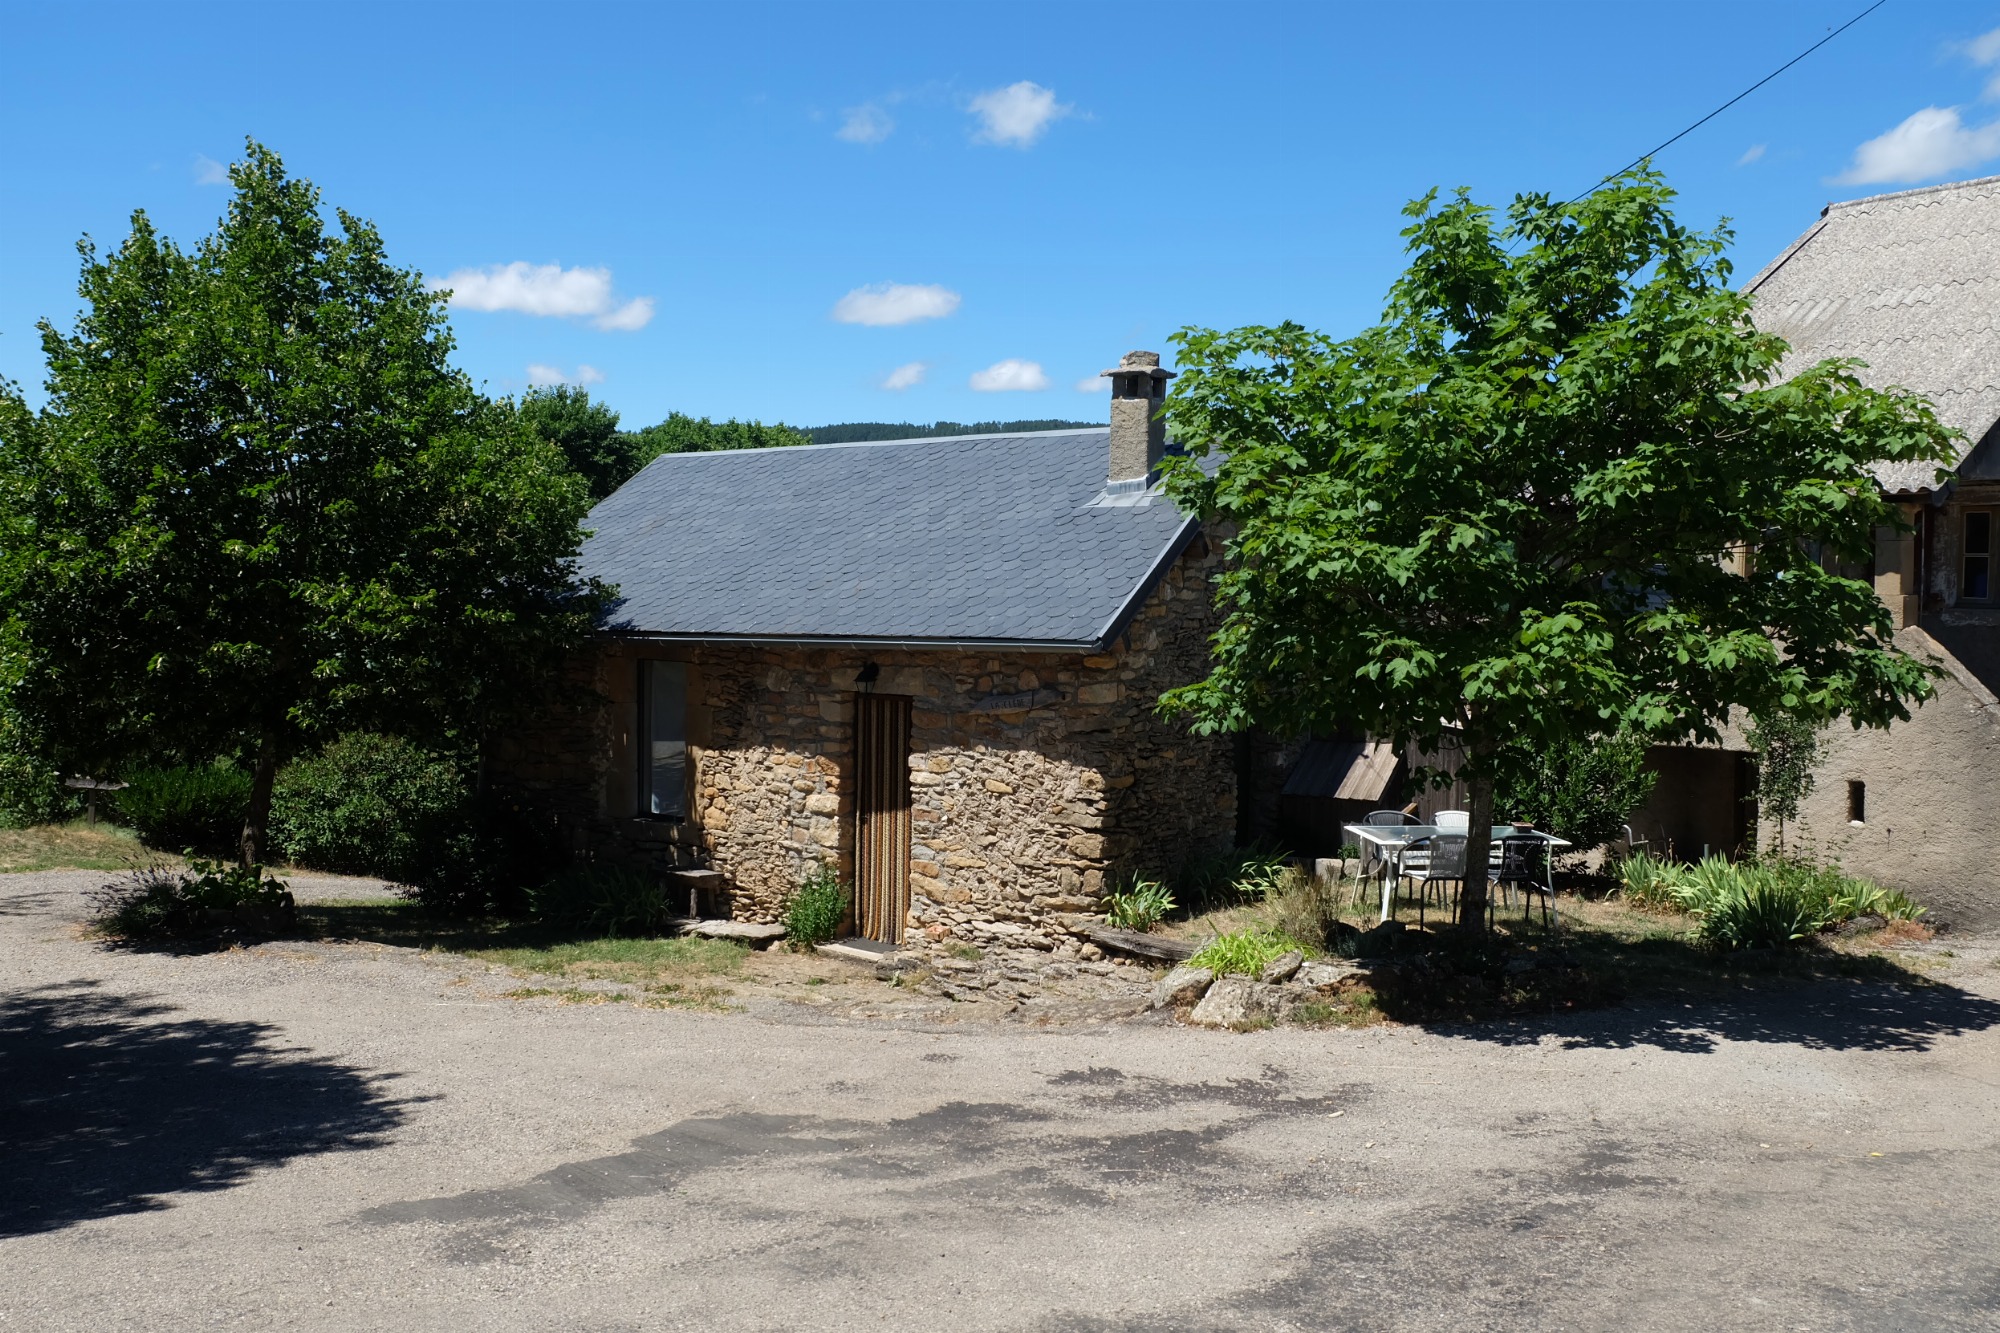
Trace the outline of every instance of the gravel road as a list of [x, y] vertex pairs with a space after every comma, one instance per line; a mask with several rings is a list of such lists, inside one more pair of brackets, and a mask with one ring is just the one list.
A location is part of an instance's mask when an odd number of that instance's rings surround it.
[[[1923, 989], [1829, 982], [1703, 1010], [1620, 1008], [1534, 1026], [1223, 1034], [1141, 1022], [1038, 1031], [1015, 1025], [910, 1026], [482, 999], [460, 959], [372, 945], [273, 944], [193, 956], [105, 949], [79, 935], [83, 891], [104, 877], [51, 872], [0, 881], [0, 1329], [812, 1329], [1995, 1328], [2000, 1320], [2000, 972], [1990, 947], [1955, 941]], [[301, 896], [369, 889], [298, 881]]]

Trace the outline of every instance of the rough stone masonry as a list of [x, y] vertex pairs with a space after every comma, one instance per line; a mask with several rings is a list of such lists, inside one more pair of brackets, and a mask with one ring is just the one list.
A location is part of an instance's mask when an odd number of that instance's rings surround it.
[[[1199, 851], [1228, 845], [1234, 835], [1236, 791], [1232, 741], [1195, 735], [1155, 711], [1161, 692], [1205, 675], [1215, 614], [1210, 585], [1221, 555], [1198, 537], [1155, 587], [1125, 633], [1099, 655], [729, 646], [609, 640], [583, 673], [592, 698], [501, 748], [495, 776], [533, 806], [559, 815], [579, 853], [603, 862], [665, 869], [707, 861], [730, 881], [729, 914], [740, 920], [775, 921], [804, 873], [824, 861], [851, 877], [854, 830], [852, 799], [854, 701], [864, 663], [878, 667], [872, 690], [911, 697], [912, 905], [904, 944], [936, 947], [951, 939], [1073, 951], [1075, 930], [1119, 873], [1165, 874]], [[635, 818], [635, 662], [645, 657], [688, 663], [690, 811], [684, 824]]]

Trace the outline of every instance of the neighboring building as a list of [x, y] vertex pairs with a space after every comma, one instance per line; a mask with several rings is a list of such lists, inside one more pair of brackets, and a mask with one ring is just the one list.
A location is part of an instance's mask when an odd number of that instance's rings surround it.
[[[1995, 854], [1994, 815], [2000, 804], [2000, 574], [1995, 568], [2000, 530], [2000, 176], [1829, 205], [1820, 220], [1749, 283], [1757, 325], [1789, 340], [1791, 368], [1829, 357], [1860, 357], [1864, 383], [1923, 392], [1966, 441], [1949, 479], [1939, 484], [1932, 465], [1885, 465], [1877, 477], [1912, 525], [1911, 533], [1879, 532], [1871, 576], [1895, 620], [1899, 647], [1940, 663], [1947, 672], [1934, 699], [1888, 731], [1857, 731], [1838, 723], [1798, 827], [1787, 831], [1853, 872], [1905, 890], [1956, 920], [2000, 919], [2000, 855]], [[1668, 835], [1683, 854], [1739, 844], [1751, 795], [1740, 750], [1655, 752], [1667, 769], [1640, 831]]]
[[771, 921], [808, 868], [831, 861], [856, 889], [855, 930], [885, 942], [920, 934], [1060, 946], [1118, 871], [1171, 872], [1188, 858], [1234, 838], [1239, 759], [1231, 738], [1195, 736], [1154, 712], [1161, 692], [1205, 675], [1219, 549], [1154, 484], [1166, 441], [1157, 414], [1168, 376], [1152, 353], [1133, 353], [1113, 372], [1110, 428], [661, 456], [592, 512], [582, 568], [621, 589], [599, 652], [584, 672], [598, 701], [501, 751], [498, 779], [560, 817], [583, 855], [663, 870], [705, 864], [727, 877], [726, 914]]

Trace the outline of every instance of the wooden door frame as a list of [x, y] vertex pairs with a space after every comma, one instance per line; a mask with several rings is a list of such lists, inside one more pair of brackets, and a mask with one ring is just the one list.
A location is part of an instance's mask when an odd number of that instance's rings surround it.
[[854, 732], [854, 911], [856, 931], [865, 938], [896, 945], [903, 937], [910, 905], [910, 853], [912, 837], [909, 775], [911, 696], [862, 693], [855, 695]]

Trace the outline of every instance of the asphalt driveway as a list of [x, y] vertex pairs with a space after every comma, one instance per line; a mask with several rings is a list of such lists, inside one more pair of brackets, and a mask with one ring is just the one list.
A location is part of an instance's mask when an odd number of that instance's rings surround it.
[[1988, 947], [1957, 940], [1921, 989], [1831, 982], [1703, 1010], [1617, 1009], [1535, 1026], [1229, 1034], [1126, 1021], [1048, 1031], [588, 1007], [488, 998], [453, 957], [366, 945], [275, 944], [195, 956], [110, 951], [78, 936], [83, 891], [102, 875], [0, 876], [0, 1329], [663, 1329], [1994, 1328], [2000, 1320], [2000, 976]]

